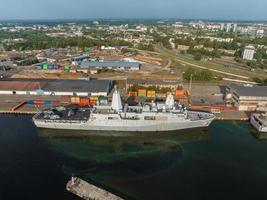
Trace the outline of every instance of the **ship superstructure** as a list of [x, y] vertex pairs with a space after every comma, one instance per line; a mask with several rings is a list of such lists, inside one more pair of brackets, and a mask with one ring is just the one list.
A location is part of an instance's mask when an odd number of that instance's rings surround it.
[[255, 127], [259, 132], [263, 132], [267, 133], [267, 114], [266, 114], [255, 113], [251, 115], [250, 122], [254, 128]]
[[33, 118], [35, 125], [40, 128], [61, 129], [82, 130], [105, 131], [141, 132], [157, 132], [172, 131], [176, 130], [209, 126], [214, 119], [214, 115], [210, 113], [202, 111], [196, 111], [188, 110], [184, 107], [178, 104], [175, 104], [173, 96], [169, 94], [165, 103], [157, 103], [153, 102], [135, 106], [130, 106], [126, 104], [123, 105], [121, 99], [119, 91], [115, 90], [113, 94], [112, 102], [110, 106], [95, 106], [91, 108], [67, 107], [57, 107], [45, 110], [36, 114]]

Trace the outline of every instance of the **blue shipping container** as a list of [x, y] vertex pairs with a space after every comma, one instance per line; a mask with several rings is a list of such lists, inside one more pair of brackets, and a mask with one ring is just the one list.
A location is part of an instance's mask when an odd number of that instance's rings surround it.
[[27, 104], [33, 105], [34, 104], [34, 100], [29, 100], [28, 99]]
[[45, 100], [43, 101], [45, 105], [49, 105], [53, 103], [52, 102], [51, 100]]

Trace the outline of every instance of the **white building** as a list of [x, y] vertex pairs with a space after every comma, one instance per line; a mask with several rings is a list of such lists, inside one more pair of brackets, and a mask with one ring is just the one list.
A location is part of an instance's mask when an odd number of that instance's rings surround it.
[[220, 26], [220, 30], [223, 31], [224, 31], [224, 28], [225, 24], [223, 22]]
[[248, 46], [247, 45], [243, 53], [243, 59], [246, 60], [253, 60], [254, 56], [254, 55], [256, 51], [255, 47], [251, 45]]
[[251, 111], [249, 112], [256, 111], [267, 112], [267, 86], [247, 86], [249, 87], [244, 86], [232, 85], [226, 88], [226, 96], [230, 97], [235, 107], [237, 107], [239, 111]]
[[231, 28], [232, 28], [232, 24], [230, 23], [229, 22], [226, 26], [226, 32], [230, 32]]
[[234, 24], [233, 27], [233, 32], [236, 33], [237, 31], [237, 24]]

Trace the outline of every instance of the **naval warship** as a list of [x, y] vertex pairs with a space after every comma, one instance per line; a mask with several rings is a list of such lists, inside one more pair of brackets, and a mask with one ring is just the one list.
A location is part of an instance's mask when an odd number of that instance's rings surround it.
[[173, 95], [169, 94], [167, 97], [166, 102], [151, 102], [135, 106], [131, 106], [122, 103], [119, 91], [115, 90], [113, 94], [111, 105], [97, 105], [90, 108], [76, 107], [67, 107], [59, 106], [44, 110], [36, 114], [33, 118], [34, 124], [39, 128], [58, 129], [78, 130], [124, 132], [164, 132], [185, 129], [203, 127], [208, 127], [215, 117], [212, 113], [201, 111], [196, 111], [187, 109], [183, 106], [175, 103]]

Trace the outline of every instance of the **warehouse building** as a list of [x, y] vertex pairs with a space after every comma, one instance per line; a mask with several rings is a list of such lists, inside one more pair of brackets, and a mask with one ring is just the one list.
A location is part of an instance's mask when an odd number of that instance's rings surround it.
[[122, 70], [140, 70], [140, 68], [141, 64], [139, 62], [135, 62], [117, 61], [83, 61], [80, 65], [81, 68], [88, 69], [105, 69]]
[[109, 80], [51, 80], [39, 79], [34, 81], [30, 81], [27, 79], [17, 79], [13, 80], [11, 79], [9, 80], [4, 80], [0, 81], [0, 94], [11, 95], [35, 95], [58, 96], [75, 96], [79, 97], [96, 96], [107, 96], [113, 87], [113, 81]]
[[226, 96], [225, 96], [227, 101], [231, 100], [235, 107], [236, 106], [241, 111], [267, 111], [267, 86], [244, 86], [232, 85], [226, 88]]

